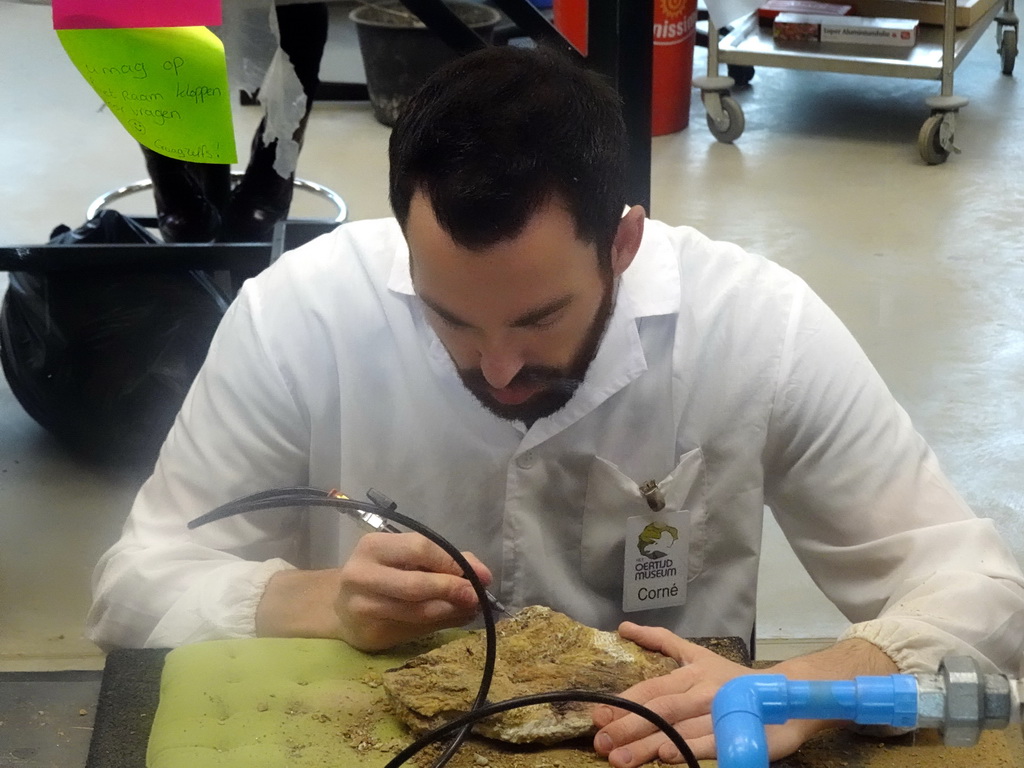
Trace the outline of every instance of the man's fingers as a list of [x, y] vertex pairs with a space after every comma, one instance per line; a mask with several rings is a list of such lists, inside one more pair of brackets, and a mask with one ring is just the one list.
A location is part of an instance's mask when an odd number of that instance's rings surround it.
[[706, 649], [684, 639], [664, 628], [638, 625], [631, 622], [623, 622], [618, 629], [620, 636], [625, 639], [630, 640], [645, 648], [661, 653], [674, 659], [681, 665], [692, 663], [700, 658], [702, 654], [712, 653]]
[[638, 740], [614, 749], [607, 755], [609, 763], [616, 768], [630, 768], [648, 762], [658, 756], [660, 746], [667, 737], [659, 731]]
[[[687, 736], [684, 731], [680, 733], [696, 759], [703, 760], [714, 758], [716, 754], [714, 735], [709, 733], [699, 736]], [[658, 758], [664, 762], [673, 764], [685, 762], [685, 758], [676, 746], [671, 741], [667, 740], [658, 749]]]
[[380, 595], [371, 593], [352, 596], [348, 607], [352, 614], [376, 621], [399, 625], [419, 626], [423, 632], [453, 626], [458, 626], [472, 619], [476, 612], [475, 606], [468, 608], [456, 606], [444, 600], [404, 601], [384, 598]]
[[[646, 706], [651, 706], [651, 702], [662, 697], [668, 698], [689, 691], [694, 681], [692, 672], [684, 667], [667, 674], [645, 680], [618, 694], [621, 697]], [[599, 728], [604, 727], [610, 723], [631, 714], [628, 710], [610, 706], [602, 705], [591, 711], [595, 723]]]
[[[656, 758], [668, 763], [679, 763], [684, 761], [684, 757], [678, 748], [662, 730], [657, 730], [633, 741], [608, 749], [608, 742], [604, 742], [605, 749], [599, 748], [595, 739], [595, 750], [608, 758], [609, 763], [616, 768], [633, 768]], [[715, 757], [713, 735], [709, 734], [710, 722], [709, 716], [706, 723], [685, 723], [676, 725], [675, 730], [681, 736], [697, 759], [706, 759]]]
[[399, 643], [443, 629], [464, 624], [471, 619], [472, 615], [459, 615], [450, 604], [439, 601], [415, 604], [402, 603], [390, 600], [376, 600], [372, 597], [361, 595], [350, 600], [345, 612], [348, 629], [341, 637], [363, 651], [374, 651], [389, 648]]
[[677, 698], [674, 694], [682, 694], [687, 692], [692, 688], [694, 681], [694, 674], [683, 667], [672, 672], [645, 680], [633, 686], [620, 694], [621, 697], [646, 705], [653, 700], [663, 698]]
[[[463, 551], [461, 554], [465, 557], [472, 567], [475, 573], [482, 583], [485, 588], [490, 586], [492, 582], [492, 575], [490, 569], [479, 560], [475, 555], [470, 552]], [[460, 569], [459, 574], [463, 575]]]
[[616, 711], [611, 706], [605, 705], [596, 705], [591, 712], [593, 724], [600, 730], [616, 719]]
[[[668, 763], [679, 763], [683, 761], [682, 754], [666, 733], [659, 729], [654, 732], [625, 744], [617, 745], [609, 752], [605, 753], [610, 764], [616, 768], [630, 768], [647, 763], [656, 758], [661, 759]], [[690, 749], [698, 760], [715, 756], [715, 752], [705, 752], [709, 747], [702, 738], [694, 738], [692, 743], [683, 735]]]
[[[610, 762], [618, 768], [629, 768], [657, 757], [668, 762], [681, 762], [682, 755], [666, 734], [646, 718], [631, 713], [601, 729], [595, 737], [594, 748], [597, 753], [608, 757]], [[684, 701], [684, 697], [666, 697], [650, 707], [656, 714], [661, 715], [687, 743], [698, 759], [714, 757], [714, 750], [711, 717]]]
[[380, 594], [402, 603], [413, 603], [442, 602], [452, 606], [475, 610], [478, 604], [476, 594], [471, 585], [466, 579], [452, 575], [390, 570], [387, 579], [378, 585]]
[[431, 601], [444, 601], [452, 605], [470, 609], [478, 605], [476, 595], [469, 581], [459, 576], [439, 573], [399, 569], [373, 562], [363, 562], [350, 569], [348, 587], [351, 592], [374, 596], [403, 604], [412, 604]]
[[[351, 594], [362, 594], [369, 598], [396, 601], [399, 605], [388, 608], [386, 613], [397, 620], [411, 622], [442, 616], [450, 623], [456, 617], [472, 618], [480, 604], [472, 585], [456, 562], [438, 546], [419, 534], [389, 534], [377, 533], [364, 536], [344, 569], [346, 589]], [[491, 582], [491, 572], [471, 553], [463, 553], [485, 586]], [[436, 601], [448, 603], [444, 610], [431, 603]], [[369, 615], [379, 615], [379, 604], [378, 609], [369, 611]]]
[[371, 533], [363, 536], [358, 545], [361, 554], [381, 564], [398, 569], [461, 575], [462, 570], [442, 548], [419, 533], [403, 533], [397, 534]]
[[[439, 546], [418, 533], [371, 533], [362, 537], [348, 561], [341, 569], [340, 587], [334, 608], [341, 622], [343, 639], [364, 650], [377, 650], [439, 629], [464, 625], [479, 613], [481, 605], [473, 586], [458, 563]], [[491, 583], [491, 572], [471, 553], [461, 553], [485, 587]]]
[[[661, 694], [638, 702], [662, 717], [670, 723], [677, 723], [701, 716], [709, 712], [710, 706], [708, 696], [703, 694], [687, 695], [680, 693], [678, 687], [667, 684], [661, 690], [673, 692]], [[656, 726], [645, 718], [623, 709], [603, 705], [596, 708], [592, 715], [596, 725], [611, 738], [617, 746], [641, 737], [654, 730]], [[635, 701], [634, 697], [623, 694], [623, 698], [628, 698]]]
[[[359, 555], [396, 569], [463, 576], [463, 569], [453, 558], [438, 545], [418, 533], [387, 534], [381, 533], [372, 533], [364, 536], [359, 543]], [[491, 571], [472, 553], [461, 552], [485, 587], [489, 586], [492, 579]]]

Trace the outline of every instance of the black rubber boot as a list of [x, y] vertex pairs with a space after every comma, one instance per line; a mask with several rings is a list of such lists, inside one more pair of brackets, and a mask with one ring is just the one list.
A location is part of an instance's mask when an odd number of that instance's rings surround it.
[[[273, 168], [277, 147], [276, 140], [268, 145], [263, 144], [265, 117], [255, 134], [247, 167], [242, 179], [233, 191], [225, 211], [219, 239], [230, 242], [269, 242], [275, 225], [286, 218], [292, 201], [294, 173], [282, 178]], [[306, 110], [292, 138], [301, 146], [315, 91], [319, 83], [318, 74], [323, 51], [327, 39], [328, 11], [325, 2], [279, 6], [276, 11], [281, 35], [281, 48], [289, 56], [306, 96]]]
[[171, 158], [142, 147], [147, 170], [152, 183], [159, 231], [166, 242], [209, 242], [215, 239], [221, 227], [221, 209], [226, 205], [230, 184], [230, 170], [228, 165], [192, 163]]
[[286, 178], [279, 175], [273, 168], [277, 145], [276, 141], [267, 146], [263, 144], [265, 120], [260, 123], [253, 140], [249, 163], [241, 180], [233, 190], [225, 210], [219, 240], [227, 242], [269, 242], [276, 223], [287, 218], [292, 198], [294, 173]]

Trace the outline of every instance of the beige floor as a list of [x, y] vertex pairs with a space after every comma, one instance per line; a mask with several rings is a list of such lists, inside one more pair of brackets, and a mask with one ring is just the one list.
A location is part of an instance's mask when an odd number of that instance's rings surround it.
[[[1001, 76], [991, 34], [986, 35], [956, 73], [957, 91], [972, 99], [958, 123], [957, 142], [963, 153], [940, 167], [926, 167], [916, 153], [916, 134], [927, 113], [922, 101], [939, 90], [933, 82], [760, 69], [751, 87], [736, 93], [746, 112], [748, 129], [735, 146], [718, 145], [707, 132], [701, 107], [695, 102], [689, 130], [654, 140], [653, 215], [673, 223], [687, 223], [770, 256], [799, 273], [830, 302], [855, 333], [977, 511], [994, 519], [1023, 561], [1024, 549], [1024, 208], [1024, 98], [1017, 78]], [[120, 529], [133, 489], [131, 482], [113, 480], [73, 461], [27, 417], [0, 381], [0, 670], [99, 666], [103, 659], [81, 635], [92, 564]], [[41, 243], [56, 223], [82, 224], [86, 207], [99, 193], [144, 176], [141, 158], [131, 142], [73, 69], [50, 31], [48, 7], [0, 2], [0, 244]], [[366, 105], [320, 103], [314, 111], [299, 173], [343, 194], [355, 219], [387, 215], [385, 152], [388, 130], [374, 122]], [[775, 528], [768, 526], [758, 628], [764, 640], [808, 645], [834, 635], [843, 621], [797, 572]], [[242, 147], [259, 117], [253, 108], [238, 108], [236, 129]], [[326, 68], [349, 73], [352, 50], [341, 45]], [[302, 203], [299, 214], [320, 214], [313, 203]]]

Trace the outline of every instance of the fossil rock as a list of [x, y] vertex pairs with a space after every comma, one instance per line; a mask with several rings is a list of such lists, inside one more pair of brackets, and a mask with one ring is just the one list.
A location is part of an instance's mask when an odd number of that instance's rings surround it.
[[[530, 606], [497, 624], [497, 659], [488, 701], [497, 702], [528, 694], [570, 689], [617, 693], [645, 679], [666, 673], [678, 667], [675, 661], [620, 638], [616, 633], [595, 630], [543, 606]], [[414, 658], [400, 667], [384, 672], [383, 683], [394, 712], [412, 731], [421, 732], [437, 727], [469, 709], [478, 689], [485, 653], [485, 636], [482, 630]], [[531, 743], [550, 744], [593, 733], [589, 704], [580, 702], [535, 705], [512, 710], [478, 722], [473, 731], [482, 736], [516, 744]]]

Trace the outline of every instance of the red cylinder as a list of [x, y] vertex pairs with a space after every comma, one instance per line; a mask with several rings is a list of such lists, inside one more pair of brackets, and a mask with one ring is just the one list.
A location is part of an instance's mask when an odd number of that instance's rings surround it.
[[[697, 0], [654, 0], [652, 88], [652, 135], [657, 136], [679, 131], [687, 127], [691, 100], [694, 46], [697, 14]], [[555, 26], [583, 55], [587, 54], [587, 22], [588, 0], [554, 0], [553, 6]]]

